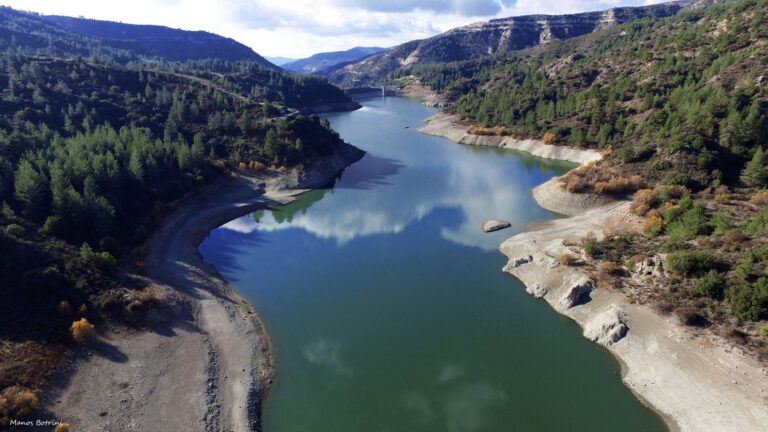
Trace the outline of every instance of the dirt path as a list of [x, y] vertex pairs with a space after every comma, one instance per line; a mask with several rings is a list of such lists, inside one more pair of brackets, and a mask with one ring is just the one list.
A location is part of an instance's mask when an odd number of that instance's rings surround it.
[[363, 152], [350, 147], [317, 164], [315, 168], [299, 176], [283, 175], [265, 179], [245, 177], [211, 186], [169, 215], [150, 240], [147, 261], [147, 280], [153, 291], [164, 300], [160, 309], [153, 311], [151, 330], [146, 332], [119, 331], [102, 335], [98, 342], [81, 350], [79, 358], [66, 367], [52, 380], [51, 387], [58, 390], [45, 395], [44, 404], [51, 416], [71, 424], [79, 431], [261, 431], [261, 406], [275, 370], [269, 339], [264, 326], [254, 309], [200, 256], [197, 247], [211, 229], [254, 210], [288, 202], [308, 188], [319, 187], [345, 167], [361, 157]]

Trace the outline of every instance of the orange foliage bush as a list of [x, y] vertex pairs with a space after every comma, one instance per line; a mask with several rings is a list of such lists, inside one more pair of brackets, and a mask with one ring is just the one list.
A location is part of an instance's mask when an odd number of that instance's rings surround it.
[[660, 194], [662, 191], [668, 196], [666, 197], [670, 198], [678, 199], [687, 194], [690, 193], [690, 189], [682, 185], [668, 185], [664, 186], [658, 186], [654, 189]]
[[54, 432], [70, 432], [70, 428], [69, 424], [65, 423], [60, 423], [55, 427]]
[[664, 222], [659, 212], [654, 209], [648, 212], [645, 220], [643, 226], [643, 231], [648, 235], [654, 237], [662, 232], [664, 228]]
[[473, 135], [490, 136], [494, 135], [503, 136], [509, 135], [509, 129], [499, 126], [495, 127], [491, 127], [471, 126], [467, 132]]
[[568, 192], [579, 193], [587, 193], [592, 192], [600, 194], [615, 194], [635, 191], [644, 187], [646, 183], [640, 175], [634, 175], [627, 177], [620, 174], [615, 169], [594, 163], [589, 163], [570, 172], [563, 177], [561, 181]]
[[75, 321], [71, 324], [70, 329], [73, 339], [78, 343], [83, 343], [89, 341], [95, 337], [95, 327], [85, 318], [81, 318], [79, 321]]
[[749, 201], [754, 204], [759, 205], [763, 205], [768, 204], [768, 191], [762, 191], [754, 193], [751, 197]]
[[560, 263], [565, 266], [573, 266], [577, 264], [579, 260], [575, 256], [571, 254], [566, 252], [566, 253], [561, 254], [559, 258]]
[[542, 140], [544, 144], [552, 144], [554, 143], [556, 139], [556, 135], [551, 132], [547, 132], [543, 134]]
[[652, 208], [656, 206], [658, 199], [658, 195], [655, 190], [647, 189], [641, 189], [636, 192], [630, 207], [631, 212], [639, 216], [645, 216]]
[[5, 388], [0, 395], [0, 426], [7, 425], [10, 419], [23, 417], [33, 412], [38, 407], [38, 398], [34, 391], [28, 389], [17, 385]]
[[253, 170], [262, 171], [266, 169], [266, 165], [260, 162], [256, 161], [252, 161], [248, 164], [248, 168]]
[[593, 187], [595, 192], [599, 194], [612, 194], [636, 190], [645, 184], [639, 175], [634, 175], [629, 177], [624, 177], [618, 176], [609, 178], [607, 181], [599, 181], [595, 183]]

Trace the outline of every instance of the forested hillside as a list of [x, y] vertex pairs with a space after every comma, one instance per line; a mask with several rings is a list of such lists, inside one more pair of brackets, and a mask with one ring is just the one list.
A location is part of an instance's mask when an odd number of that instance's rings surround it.
[[412, 67], [399, 75], [416, 74], [426, 84], [451, 95], [455, 102], [453, 111], [481, 126], [502, 126], [507, 134], [540, 138], [546, 133], [555, 134], [551, 139], [577, 146], [614, 149], [611, 160], [651, 180], [673, 182], [701, 188], [709, 185], [738, 184], [742, 168], [768, 136], [765, 117], [768, 106], [768, 57], [764, 54], [768, 33], [768, 2], [750, 1], [686, 12], [675, 17], [658, 20], [642, 20], [589, 36], [516, 53], [512, 56], [441, 66]]
[[[467, 122], [470, 133], [541, 139], [548, 144], [563, 144], [601, 150], [605, 160], [576, 169], [561, 180], [569, 192], [606, 194], [622, 198], [634, 193], [632, 212], [646, 219], [641, 232], [616, 235], [603, 241], [584, 239], [584, 250], [599, 279], [613, 287], [635, 286], [632, 295], [657, 306], [664, 314], [675, 310], [685, 324], [717, 329], [727, 336], [757, 349], [768, 359], [768, 266], [766, 236], [768, 232], [768, 156], [765, 149], [768, 144], [768, 1], [744, 0], [683, 12], [667, 19], [644, 19], [574, 39], [500, 56], [459, 63], [413, 66], [390, 76], [395, 83], [418, 79], [455, 103], [449, 110]], [[628, 277], [640, 266], [662, 265], [664, 271], [652, 282], [634, 285]]]
[[140, 326], [147, 308], [154, 300], [127, 279], [117, 261], [141, 262], [141, 245], [170, 206], [207, 184], [239, 170], [275, 172], [309, 165], [345, 145], [324, 119], [311, 114], [315, 106], [351, 108], [355, 105], [339, 90], [320, 78], [290, 74], [249, 61], [231, 62], [225, 59], [171, 61], [109, 46], [96, 39], [65, 30], [29, 15], [2, 8], [0, 17], [0, 298], [0, 427], [37, 403], [34, 391], [71, 346], [92, 332], [92, 326], [115, 325]]
[[131, 51], [117, 49], [104, 45], [98, 39], [82, 34], [72, 32], [44, 20], [38, 15], [30, 13], [21, 12], [8, 7], [0, 7], [0, 51], [18, 50], [30, 54], [63, 57], [73, 57], [80, 56], [93, 58], [100, 61], [110, 61], [122, 63], [137, 59], [137, 55]]
[[267, 68], [275, 68], [272, 64], [248, 47], [232, 39], [202, 31], [188, 31], [153, 25], [138, 25], [63, 16], [40, 16], [40, 18], [51, 22], [63, 28], [99, 39], [105, 45], [118, 49], [128, 50], [141, 56], [166, 58], [172, 61], [181, 61], [217, 58], [229, 61], [251, 61]]

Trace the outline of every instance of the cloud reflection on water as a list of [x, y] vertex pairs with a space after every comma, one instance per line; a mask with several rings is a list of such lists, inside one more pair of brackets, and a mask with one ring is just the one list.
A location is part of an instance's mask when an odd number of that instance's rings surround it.
[[[457, 226], [444, 226], [441, 230], [442, 237], [458, 244], [492, 250], [498, 246], [500, 237], [481, 233], [480, 226], [486, 219], [497, 218], [508, 220], [518, 229], [544, 213], [533, 204], [530, 195], [530, 185], [522, 177], [516, 180], [509, 177], [514, 164], [492, 163], [484, 162], [482, 168], [473, 162], [481, 158], [471, 157], [464, 161], [455, 161], [442, 167], [427, 166], [407, 167], [399, 166], [384, 177], [380, 171], [374, 171], [377, 181], [364, 181], [365, 160], [349, 169], [355, 172], [345, 174], [337, 188], [344, 188], [347, 176], [353, 179], [355, 183], [368, 185], [346, 194], [329, 194], [312, 205], [311, 211], [295, 214], [291, 220], [276, 220], [274, 214], [267, 212], [257, 224], [250, 216], [228, 222], [223, 228], [243, 233], [249, 233], [257, 230], [266, 232], [295, 228], [302, 229], [324, 239], [334, 239], [340, 246], [358, 237], [382, 234], [398, 234], [410, 224], [419, 221], [437, 208], [448, 207], [459, 209], [464, 216], [462, 223]], [[511, 156], [499, 158], [505, 162], [514, 162]], [[365, 192], [370, 188], [377, 188], [376, 193]]]
[[[338, 130], [344, 139], [368, 151], [366, 156], [343, 173], [333, 190], [344, 190], [344, 193], [329, 193], [311, 204], [311, 210], [292, 213], [288, 216], [267, 212], [256, 224], [253, 218], [244, 218], [225, 224], [224, 228], [244, 233], [282, 230], [294, 228], [302, 229], [324, 239], [334, 239], [340, 246], [359, 237], [383, 234], [396, 234], [440, 208], [457, 208], [463, 217], [460, 224], [445, 224], [439, 227], [442, 237], [458, 244], [492, 250], [498, 247], [500, 240], [534, 220], [548, 217], [548, 213], [539, 208], [531, 198], [531, 188], [562, 169], [565, 164], [522, 155], [513, 156], [509, 151], [458, 145], [447, 140], [420, 134], [414, 130], [424, 116], [423, 107], [401, 101], [384, 99], [376, 101], [353, 113], [342, 113], [331, 117], [333, 127]], [[492, 218], [509, 220], [514, 229], [488, 235], [481, 232], [481, 223]]]

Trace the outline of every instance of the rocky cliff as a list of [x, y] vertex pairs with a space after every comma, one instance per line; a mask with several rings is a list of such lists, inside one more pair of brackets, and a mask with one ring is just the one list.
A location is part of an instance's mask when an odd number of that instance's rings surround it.
[[677, 1], [650, 6], [615, 8], [603, 11], [564, 15], [535, 15], [512, 17], [481, 22], [454, 29], [427, 39], [412, 41], [398, 46], [388, 51], [367, 57], [361, 60], [331, 67], [322, 72], [332, 83], [348, 88], [374, 85], [400, 67], [412, 65], [466, 60], [488, 55], [500, 54], [541, 44], [547, 44], [559, 39], [566, 39], [583, 35], [602, 29], [639, 19], [664, 17], [676, 14], [688, 5], [689, 1]]

